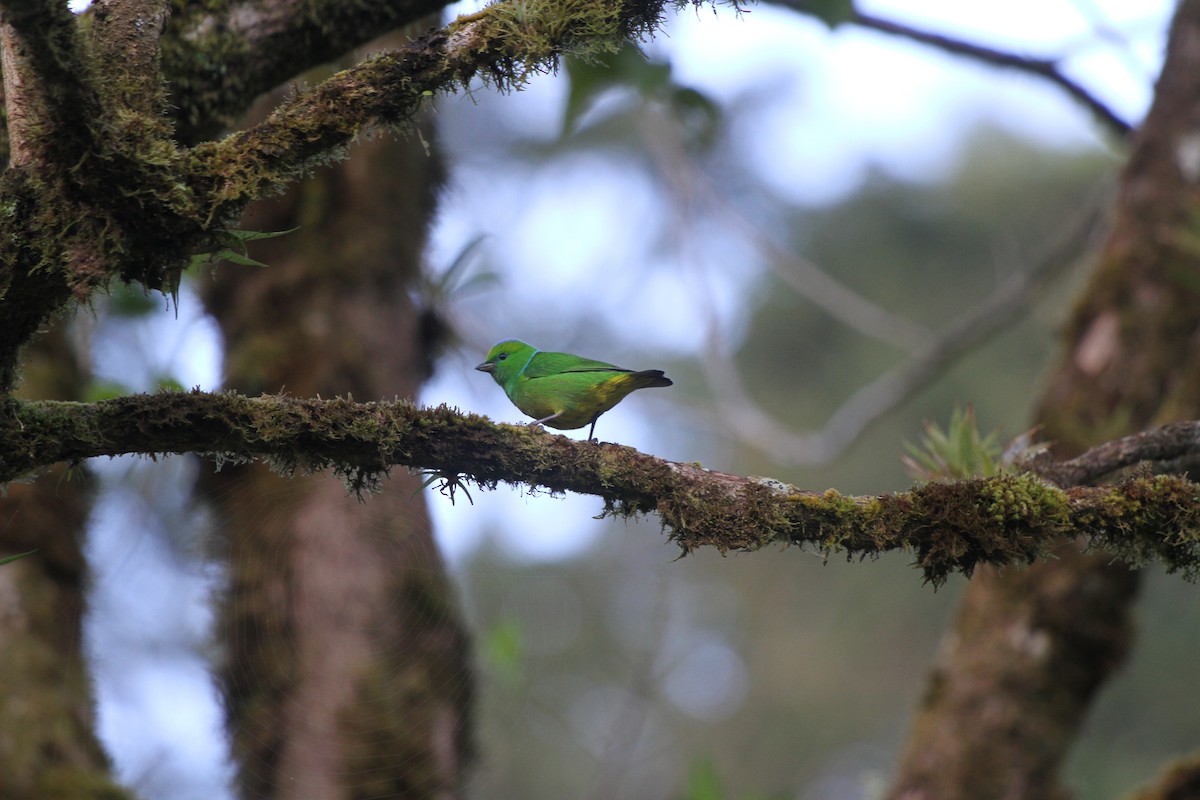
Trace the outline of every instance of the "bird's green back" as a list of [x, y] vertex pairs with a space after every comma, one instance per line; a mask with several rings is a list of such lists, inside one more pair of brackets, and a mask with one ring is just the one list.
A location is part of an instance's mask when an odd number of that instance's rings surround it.
[[673, 385], [660, 370], [634, 371], [605, 362], [559, 352], [542, 352], [520, 340], [505, 340], [493, 346], [484, 362], [476, 368], [489, 372], [514, 404], [524, 413], [552, 427], [563, 429], [573, 429], [592, 423], [594, 429], [596, 419], [633, 391], [642, 388]]
[[559, 352], [543, 352], [539, 351], [530, 360], [524, 370], [524, 376], [528, 378], [540, 378], [570, 372], [632, 372], [630, 370], [605, 362], [585, 358], [571, 354]]

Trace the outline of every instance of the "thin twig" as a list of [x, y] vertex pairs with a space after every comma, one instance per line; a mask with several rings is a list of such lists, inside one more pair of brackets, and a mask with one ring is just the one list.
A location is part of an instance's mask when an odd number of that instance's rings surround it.
[[[642, 122], [651, 126], [642, 137], [677, 199], [683, 219], [691, 222], [703, 215], [692, 207], [698, 196], [714, 209], [712, 217], [735, 224], [746, 237], [769, 251], [778, 276], [803, 295], [857, 331], [883, 339], [890, 344], [908, 345], [912, 352], [910, 358], [857, 390], [838, 408], [821, 429], [798, 434], [763, 411], [746, 390], [728, 350], [728, 338], [709, 292], [704, 294], [705, 357], [698, 361], [718, 402], [720, 419], [738, 438], [782, 465], [820, 466], [834, 460], [873, 423], [935, 380], [947, 367], [1020, 316], [1029, 306], [1036, 288], [1068, 265], [1096, 234], [1105, 193], [1100, 193], [1047, 244], [1031, 269], [1013, 275], [989, 297], [934, 334], [926, 332], [868, 301], [828, 276], [816, 266], [783, 252], [737, 211], [688, 156], [677, 131], [657, 113], [650, 113]], [[812, 275], [820, 276], [822, 288], [810, 292]], [[785, 260], [803, 271], [799, 273], [780, 267]], [[680, 236], [682, 246], [690, 240]]]
[[912, 357], [857, 390], [834, 413], [820, 430], [796, 435], [764, 412], [749, 398], [732, 364], [722, 364], [720, 359], [708, 358], [701, 360], [718, 394], [722, 419], [732, 427], [739, 438], [783, 465], [819, 466], [834, 460], [874, 422], [928, 385], [957, 360], [1022, 315], [1029, 307], [1036, 288], [1071, 262], [1095, 234], [1099, 221], [1101, 204], [1096, 200], [1063, 229], [1029, 271], [1014, 276], [983, 302], [963, 313], [924, 345]]
[[1035, 472], [1063, 487], [1098, 484], [1110, 481], [1114, 475], [1131, 467], [1136, 467], [1153, 474], [1186, 474], [1200, 468], [1200, 424], [1192, 420], [1168, 424], [1149, 431], [1141, 432], [1099, 445], [1068, 461], [1054, 462], [1046, 452], [1042, 454], [1030, 465]]
[[[931, 332], [921, 326], [904, 319], [867, 298], [836, 279], [812, 261], [782, 247], [746, 216], [695, 163], [688, 155], [677, 128], [657, 113], [649, 113], [641, 121], [650, 127], [641, 135], [647, 149], [658, 163], [660, 173], [668, 183], [681, 204], [701, 200], [707, 205], [712, 217], [738, 232], [761, 253], [774, 274], [794, 291], [855, 331], [889, 345], [913, 351], [928, 341]], [[686, 219], [694, 222], [697, 215], [687, 214]]]
[[[967, 57], [995, 66], [1014, 69], [1041, 77], [1060, 88], [1090, 110], [1096, 119], [1120, 138], [1124, 138], [1133, 127], [1084, 86], [1062, 72], [1058, 59], [1033, 58], [969, 42], [942, 34], [934, 33], [893, 21], [856, 11], [852, 19], [855, 24], [868, 29], [918, 42], [953, 54]], [[784, 0], [783, 4], [795, 7], [794, 0]]]

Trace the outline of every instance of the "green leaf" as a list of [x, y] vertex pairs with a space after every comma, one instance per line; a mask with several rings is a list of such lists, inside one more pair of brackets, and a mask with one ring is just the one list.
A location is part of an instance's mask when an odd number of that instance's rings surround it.
[[156, 388], [158, 391], [171, 392], [185, 392], [187, 390], [179, 380], [173, 376], [169, 375], [160, 375], [156, 380]]
[[109, 288], [107, 306], [109, 312], [118, 317], [131, 318], [143, 317], [157, 310], [159, 306], [142, 285], [118, 283]]
[[973, 407], [969, 406], [965, 409], [955, 408], [947, 430], [943, 431], [936, 423], [926, 421], [924, 434], [919, 445], [904, 443], [909, 454], [902, 459], [913, 476], [927, 480], [963, 478], [993, 475], [1000, 471], [1002, 452], [995, 432], [983, 436], [978, 432]]
[[292, 233], [300, 228], [296, 227], [288, 230], [267, 232], [230, 229], [221, 230], [214, 233], [214, 240], [221, 246], [218, 250], [196, 254], [190, 258], [188, 269], [208, 263], [223, 261], [241, 265], [265, 268], [269, 266], [248, 256], [246, 242], [276, 238]]
[[724, 788], [713, 762], [710, 758], [704, 758], [693, 761], [689, 773], [686, 787], [679, 800], [723, 800], [726, 796]]
[[484, 663], [488, 669], [507, 682], [513, 682], [519, 677], [527, 649], [523, 630], [519, 622], [511, 617], [500, 621], [482, 634], [481, 651]]
[[795, 7], [816, 18], [832, 29], [842, 24], [853, 21], [856, 15], [853, 0], [804, 0]]
[[679, 128], [682, 136], [689, 148], [708, 148], [717, 138], [722, 117], [721, 105], [694, 87], [683, 85], [676, 80], [670, 63], [652, 60], [636, 47], [629, 45], [616, 52], [600, 57], [566, 59], [569, 90], [560, 136], [565, 137], [580, 130], [580, 120], [604, 97], [619, 97], [622, 102], [606, 104], [604, 119], [588, 120], [595, 125], [607, 123], [624, 126], [623, 116], [634, 114], [642, 107], [653, 105], [666, 112]]
[[645, 98], [653, 99], [665, 95], [672, 85], [670, 64], [650, 60], [635, 46], [628, 45], [613, 53], [585, 58], [575, 57], [566, 59], [566, 72], [569, 82], [569, 90], [561, 134], [566, 135], [574, 130], [579, 120], [603, 94], [614, 88], [625, 87], [634, 89]]
[[106, 380], [93, 380], [84, 388], [83, 397], [84, 402], [97, 402], [125, 396], [133, 393], [132, 389], [128, 386], [119, 382]]
[[35, 554], [37, 549], [21, 553], [6, 557], [0, 558], [0, 565], [4, 565], [12, 562]]
[[247, 255], [233, 251], [234, 250], [224, 249], [213, 254], [212, 261], [225, 261], [246, 266], [253, 266], [263, 268], [269, 267], [264, 263], [251, 258]]
[[482, 243], [488, 238], [488, 234], [480, 234], [469, 241], [459, 252], [447, 270], [439, 276], [432, 278], [425, 287], [426, 305], [440, 305], [455, 297], [460, 297], [471, 291], [475, 291], [500, 282], [499, 274], [489, 270], [478, 271], [468, 275], [467, 270], [474, 262], [474, 257]]
[[299, 226], [289, 229], [281, 231], [266, 232], [229, 229], [221, 231], [222, 234], [226, 235], [239, 242], [245, 242], [277, 238], [294, 232], [299, 230]]

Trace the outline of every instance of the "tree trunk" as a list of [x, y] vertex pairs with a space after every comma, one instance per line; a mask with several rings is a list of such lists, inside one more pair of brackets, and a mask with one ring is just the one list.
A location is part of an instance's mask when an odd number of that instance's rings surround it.
[[[110, 800], [132, 796], [112, 781], [109, 761], [95, 732], [95, 700], [82, 646], [87, 571], [81, 544], [92, 500], [92, 480], [85, 469], [58, 465], [31, 483], [8, 485], [0, 502], [0, 557], [36, 549], [35, 555], [0, 566], [0, 685], [5, 689], [0, 705], [0, 797], [10, 800], [106, 798]], [[22, 394], [44, 398], [79, 399], [85, 380], [62, 323], [26, 350]]]
[[[1138, 590], [1138, 574], [1101, 554], [1084, 555], [1070, 542], [1061, 548], [1058, 560], [1002, 575], [984, 569], [973, 579], [933, 673], [890, 792], [891, 798], [973, 798], [1056, 798], [1068, 795], [1058, 782], [1058, 770], [1098, 689], [1124, 660], [1134, 637], [1130, 609]], [[1051, 379], [1036, 414], [1060, 457], [1078, 452], [1090, 444], [1159, 423], [1200, 416], [1200, 282], [1200, 250], [1187, 244], [1200, 170], [1193, 153], [1200, 120], [1200, 0], [1185, 0], [1177, 9], [1152, 109], [1131, 143], [1131, 155], [1121, 178], [1110, 232], [1067, 332], [1067, 351]]]
[[[281, 477], [259, 466], [220, 471], [206, 482], [228, 546], [230, 583], [219, 630], [228, 652], [222, 675], [243, 796], [258, 798], [461, 797], [465, 767], [471, 754], [470, 720], [473, 684], [467, 643], [434, 541], [417, 475], [395, 474], [385, 481], [381, 492], [360, 503], [334, 475]], [[243, 223], [253, 230], [301, 229], [253, 250], [269, 267], [219, 266], [205, 299], [226, 337], [226, 385], [244, 392], [282, 391], [300, 396], [414, 397], [429, 369], [430, 351], [408, 290], [417, 276], [440, 167], [415, 135], [398, 142], [389, 135], [358, 144], [352, 158], [319, 173], [277, 202], [260, 204]]]

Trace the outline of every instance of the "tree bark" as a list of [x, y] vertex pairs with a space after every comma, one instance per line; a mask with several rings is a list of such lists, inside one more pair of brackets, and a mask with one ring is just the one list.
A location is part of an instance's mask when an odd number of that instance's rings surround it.
[[[95, 700], [82, 646], [87, 572], [81, 545], [92, 499], [92, 482], [86, 470], [57, 465], [31, 483], [9, 485], [0, 501], [0, 555], [37, 550], [33, 555], [0, 567], [0, 686], [5, 690], [0, 705], [0, 796], [10, 800], [118, 798], [132, 797], [111, 779], [111, 765], [95, 732]], [[48, 398], [77, 398], [82, 392], [84, 378], [62, 323], [27, 350], [22, 392]]]
[[[257, 465], [222, 471], [207, 480], [207, 494], [218, 511], [228, 549], [230, 584], [220, 624], [229, 657], [221, 670], [243, 796], [259, 798], [460, 797], [471, 748], [472, 679], [468, 643], [436, 548], [417, 476], [392, 475], [380, 494], [362, 503], [329, 474], [283, 478]], [[439, 174], [438, 161], [414, 138], [399, 142], [383, 137], [358, 144], [351, 160], [320, 172], [279, 201], [259, 204], [243, 224], [255, 230], [301, 229], [253, 251], [269, 268], [219, 266], [205, 299], [225, 335], [228, 385], [245, 391], [285, 391], [298, 395], [415, 396], [429, 369], [430, 353], [409, 290], [417, 275]]]
[[[1070, 542], [1061, 548], [1059, 560], [1003, 575], [984, 568], [971, 583], [931, 678], [888, 796], [908, 800], [920, 798], [1060, 798], [1068, 795], [1059, 783], [1058, 770], [1098, 690], [1126, 658], [1133, 639], [1131, 608], [1140, 581], [1137, 573], [1101, 554], [1083, 555]], [[1078, 452], [1090, 443], [1158, 423], [1200, 415], [1200, 284], [1190, 278], [1200, 267], [1200, 251], [1188, 236], [1200, 172], [1195, 132], [1200, 128], [1200, 0], [1185, 0], [1177, 8], [1153, 105], [1133, 140], [1130, 158], [1122, 174], [1110, 232], [1067, 332], [1067, 349], [1046, 390], [1036, 415], [1059, 456]]]

